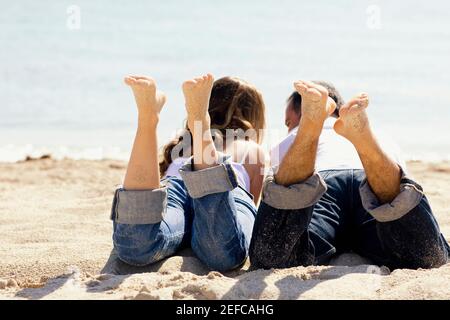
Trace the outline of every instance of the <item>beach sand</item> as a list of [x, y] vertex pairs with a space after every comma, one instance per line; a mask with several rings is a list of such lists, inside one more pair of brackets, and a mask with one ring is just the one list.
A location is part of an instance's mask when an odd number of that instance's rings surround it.
[[[0, 164], [0, 299], [241, 299], [450, 299], [450, 264], [431, 270], [390, 270], [370, 265], [369, 261], [352, 254], [346, 254], [336, 258], [330, 266], [299, 267], [281, 270], [266, 270], [248, 271], [248, 262], [242, 269], [224, 274], [209, 271], [195, 258], [190, 250], [185, 250], [178, 255], [146, 268], [131, 268], [119, 262], [112, 251], [112, 224], [109, 218], [111, 202], [115, 186], [121, 183], [125, 170], [125, 163], [118, 161], [53, 160], [44, 159], [11, 164]], [[450, 239], [450, 216], [448, 210], [450, 206], [450, 163], [431, 163], [409, 162], [409, 168], [414, 178], [423, 185], [445, 237]]]

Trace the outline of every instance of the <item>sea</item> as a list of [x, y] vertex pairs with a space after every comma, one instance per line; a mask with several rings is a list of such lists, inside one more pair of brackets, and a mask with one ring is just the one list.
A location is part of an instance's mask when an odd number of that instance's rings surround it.
[[348, 0], [332, 1], [268, 0], [224, 1], [190, 0], [142, 1], [70, 0], [12, 1], [0, 0], [0, 162], [12, 162], [48, 154], [55, 158], [92, 159], [128, 159], [136, 126], [136, 109], [131, 91], [123, 82], [123, 76], [131, 74], [152, 76], [169, 98], [162, 112], [159, 130], [159, 141], [161, 145], [183, 126], [185, 115], [181, 85], [184, 80], [210, 72], [217, 78], [224, 76], [237, 76], [252, 83], [262, 91], [267, 107], [268, 132], [265, 142], [268, 148], [285, 135], [284, 118], [285, 100], [293, 90], [292, 81], [299, 79], [324, 80], [332, 82], [346, 100], [362, 91], [369, 93], [371, 102], [368, 110], [373, 126], [396, 141], [408, 159], [432, 161], [450, 160], [450, 2], [442, 0], [428, 2], [420, 1]]

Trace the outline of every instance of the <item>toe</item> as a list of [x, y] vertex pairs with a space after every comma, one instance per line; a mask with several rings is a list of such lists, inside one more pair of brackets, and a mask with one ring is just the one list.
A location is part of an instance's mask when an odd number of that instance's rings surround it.
[[135, 81], [136, 83], [137, 84], [143, 86], [150, 86], [152, 84], [149, 80], [145, 79], [139, 79]]
[[345, 103], [342, 107], [342, 109], [349, 108], [351, 108], [353, 105], [358, 104], [363, 100], [361, 98], [359, 94], [358, 96], [356, 96], [351, 99]]
[[363, 92], [359, 94], [359, 97], [362, 98], [368, 98], [368, 94], [364, 92]]
[[300, 92], [300, 93], [304, 93], [309, 88], [301, 81], [298, 81], [294, 82], [294, 88]]
[[167, 99], [165, 93], [161, 91], [158, 91], [157, 93], [157, 97], [162, 105], [164, 105]]
[[135, 83], [135, 79], [129, 76], [126, 76], [124, 79], [125, 84], [129, 85], [133, 85]]
[[150, 77], [146, 76], [134, 75], [131, 75], [127, 76], [135, 80], [146, 80], [152, 82], [154, 82], [154, 79]]
[[314, 88], [308, 88], [306, 92], [306, 94], [310, 96], [310, 98], [314, 101], [319, 101], [322, 97], [323, 95], [318, 89]]
[[324, 86], [313, 83], [312, 83], [314, 88], [318, 91], [324, 96], [328, 96], [329, 94], [328, 90], [324, 87]]
[[189, 90], [193, 88], [196, 84], [197, 82], [194, 80], [188, 80], [184, 82], [183, 82], [182, 86], [183, 90]]
[[360, 107], [362, 107], [366, 108], [368, 106], [369, 102], [369, 97], [367, 93], [362, 93], [358, 95], [358, 97], [357, 102]]
[[364, 100], [366, 101], [360, 101], [362, 102], [358, 103], [359, 107], [364, 109], [368, 107], [369, 103], [368, 104], [368, 100]]
[[186, 80], [188, 81], [184, 81], [182, 84], [183, 89], [185, 87], [187, 87], [193, 84], [194, 82], [191, 80]]
[[304, 82], [302, 83], [308, 87], [309, 88], [318, 86], [316, 84], [310, 81], [305, 80], [301, 81]]

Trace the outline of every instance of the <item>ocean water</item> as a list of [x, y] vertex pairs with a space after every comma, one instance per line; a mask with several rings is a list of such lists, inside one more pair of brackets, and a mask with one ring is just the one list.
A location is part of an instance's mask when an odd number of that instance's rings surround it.
[[288, 1], [140, 1], [72, 0], [12, 1], [0, 0], [0, 161], [17, 161], [28, 155], [51, 153], [56, 157], [90, 158], [126, 158], [130, 149], [136, 124], [136, 112], [131, 91], [121, 82], [125, 74], [143, 74], [153, 76], [169, 98], [162, 114], [160, 128], [161, 144], [182, 126], [185, 115], [181, 86], [183, 80], [208, 72], [213, 73], [217, 78], [227, 75], [239, 76], [253, 83], [263, 92], [267, 107], [270, 134], [266, 142], [269, 146], [284, 134], [284, 101], [291, 91], [294, 79], [322, 79], [332, 81], [346, 99], [363, 90], [371, 95], [369, 114], [375, 127], [395, 139], [409, 158], [424, 159], [450, 159], [450, 1], [434, 0], [432, 5], [419, 1]]

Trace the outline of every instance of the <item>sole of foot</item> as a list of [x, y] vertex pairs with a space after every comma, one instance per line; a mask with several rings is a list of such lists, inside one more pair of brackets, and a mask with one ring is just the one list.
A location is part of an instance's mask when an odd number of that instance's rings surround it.
[[208, 110], [212, 87], [214, 82], [214, 77], [210, 74], [209, 74], [183, 82], [182, 88], [185, 98], [185, 102], [188, 120], [188, 125], [189, 127], [193, 126], [196, 121], [200, 121], [203, 125], [205, 124], [209, 125], [209, 115]]
[[369, 95], [365, 93], [361, 93], [354, 97], [345, 104], [339, 109], [339, 116], [338, 120], [334, 123], [334, 130], [340, 135], [346, 138], [352, 142], [356, 142], [360, 139], [363, 139], [364, 135], [370, 131], [369, 120], [367, 115], [366, 110], [369, 104]]
[[134, 95], [139, 112], [147, 112], [151, 114], [158, 115], [160, 112], [166, 101], [166, 97], [164, 93], [157, 89], [156, 82], [152, 78], [144, 76], [126, 76], [124, 79], [125, 84], [131, 87]]
[[321, 126], [323, 125], [323, 121], [333, 113], [336, 107], [335, 103], [328, 95], [328, 90], [324, 87], [313, 82], [300, 80], [295, 82], [294, 83], [294, 87], [297, 92], [301, 95], [302, 99], [302, 119], [311, 121], [316, 123]]

